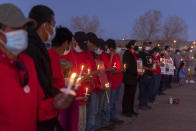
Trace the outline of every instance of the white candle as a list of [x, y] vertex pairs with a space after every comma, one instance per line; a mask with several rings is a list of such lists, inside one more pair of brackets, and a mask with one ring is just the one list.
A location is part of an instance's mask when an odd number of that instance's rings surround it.
[[80, 83], [81, 77], [78, 77], [76, 81], [75, 87], [74, 87], [77, 91], [79, 84], [80, 86]]
[[68, 90], [71, 90], [72, 87], [74, 82], [77, 75], [76, 73], [72, 73], [71, 77], [70, 77], [68, 86]]
[[84, 67], [84, 65], [82, 65], [81, 70], [79, 76], [79, 78], [82, 74]]
[[88, 74], [90, 74], [90, 69], [88, 67]]
[[88, 88], [86, 88], [86, 92], [85, 94], [87, 97], [88, 93]]
[[98, 71], [100, 69], [100, 65], [98, 65], [97, 68]]
[[110, 85], [108, 81], [105, 85], [106, 88], [109, 88]]
[[116, 68], [116, 63], [114, 63], [113, 68]]
[[124, 70], [126, 70], [126, 64], [124, 64]]

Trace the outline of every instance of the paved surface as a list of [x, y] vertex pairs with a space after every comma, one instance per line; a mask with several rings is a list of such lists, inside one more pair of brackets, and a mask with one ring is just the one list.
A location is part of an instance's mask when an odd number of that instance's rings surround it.
[[[169, 89], [165, 91], [166, 95], [157, 97], [157, 102], [160, 104], [152, 105], [152, 109], [147, 111], [135, 110], [140, 113], [138, 117], [131, 118], [127, 118], [120, 115], [120, 119], [123, 119], [125, 122], [125, 124], [116, 127], [114, 131], [196, 131], [196, 84], [189, 84], [182, 88], [175, 84], [172, 89]], [[168, 102], [170, 96], [172, 96], [180, 99], [180, 104], [178, 105], [169, 105]]]

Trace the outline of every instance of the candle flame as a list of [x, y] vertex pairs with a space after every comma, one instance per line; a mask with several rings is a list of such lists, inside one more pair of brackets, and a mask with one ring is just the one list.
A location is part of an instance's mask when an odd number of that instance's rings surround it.
[[109, 84], [110, 85], [108, 81], [105, 85], [106, 88], [109, 88]]
[[124, 69], [126, 69], [126, 64], [124, 64]]
[[71, 78], [73, 79], [78, 75], [76, 73], [72, 73]]
[[83, 64], [81, 67], [81, 70], [83, 70], [84, 66]]

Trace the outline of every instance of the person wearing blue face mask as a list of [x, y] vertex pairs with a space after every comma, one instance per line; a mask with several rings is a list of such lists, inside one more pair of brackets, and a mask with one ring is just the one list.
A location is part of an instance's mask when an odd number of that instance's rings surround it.
[[[29, 17], [37, 22], [37, 26], [33, 29], [29, 27], [28, 30], [28, 48], [24, 51], [34, 60], [38, 77], [39, 82], [43, 90], [46, 97], [46, 99], [53, 98], [58, 95], [63, 93], [61, 91], [53, 86], [51, 62], [48, 51], [45, 45], [45, 44], [49, 42], [54, 38], [55, 32], [54, 30], [55, 26], [55, 15], [53, 11], [49, 8], [47, 6], [41, 5], [35, 5], [31, 10], [29, 14]], [[58, 123], [57, 119], [57, 115], [49, 120], [38, 123], [38, 131], [47, 131], [54, 130], [54, 128], [57, 124]], [[50, 113], [47, 115], [50, 116]]]
[[13, 130], [22, 131], [36, 131], [38, 121], [44, 121], [49, 120], [57, 115], [58, 109], [62, 109], [66, 108], [64, 99], [64, 94], [59, 94], [55, 97], [46, 99], [37, 77], [34, 61], [26, 54], [24, 52], [28, 45], [28, 34], [26, 30], [27, 25], [33, 25], [37, 24], [31, 19], [25, 18], [21, 10], [13, 4], [8, 3], [6, 4], [0, 4], [0, 23], [1, 27], [0, 36], [0, 77], [1, 81], [0, 104], [0, 122], [0, 130], [13, 131]]

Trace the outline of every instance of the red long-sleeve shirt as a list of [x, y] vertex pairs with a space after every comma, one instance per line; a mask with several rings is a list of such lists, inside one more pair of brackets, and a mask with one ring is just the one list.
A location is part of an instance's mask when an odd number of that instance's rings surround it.
[[55, 49], [51, 49], [49, 50], [48, 50], [50, 58], [52, 71], [53, 85], [54, 87], [58, 89], [65, 88], [65, 82], [62, 68], [60, 62], [60, 57], [58, 53], [57, 53]]
[[5, 131], [36, 131], [36, 125], [38, 121], [50, 120], [51, 119], [55, 118], [57, 115], [57, 111], [53, 106], [52, 102], [54, 102], [52, 98], [45, 100], [44, 99], [44, 94], [39, 84], [34, 64], [33, 60], [27, 55], [25, 54], [21, 54], [17, 60], [24, 64], [27, 69], [29, 76], [29, 81], [28, 85], [30, 89], [30, 93], [25, 93], [24, 88], [20, 85], [19, 78], [19, 71], [13, 63], [4, 53], [0, 51], [0, 71], [1, 69], [0, 76], [1, 83], [0, 89], [1, 87], [0, 96], [0, 130]]

